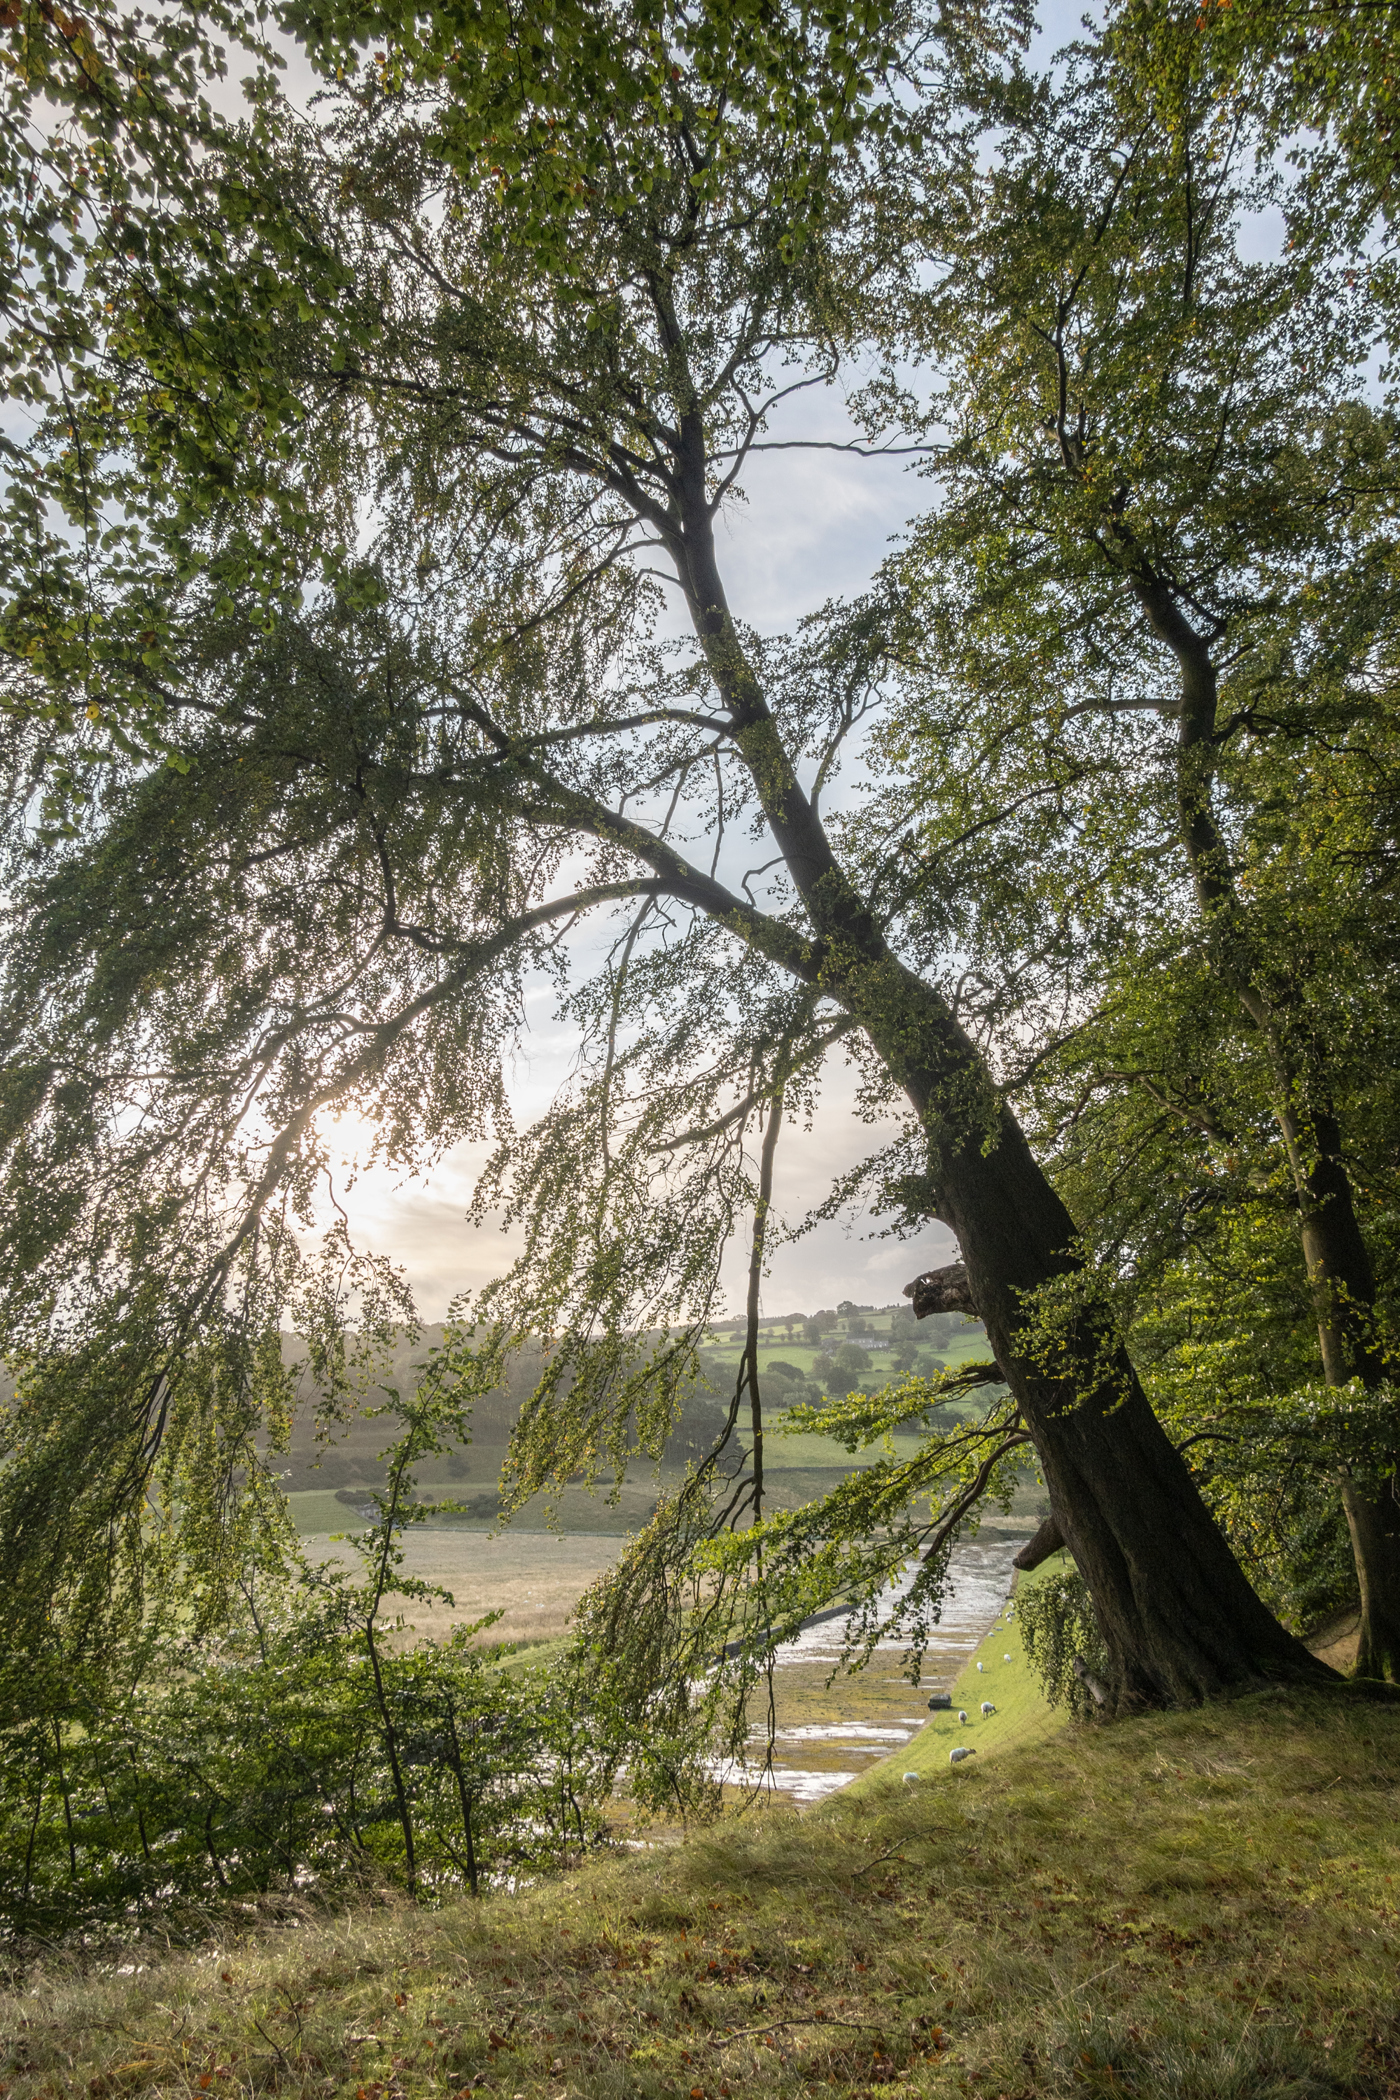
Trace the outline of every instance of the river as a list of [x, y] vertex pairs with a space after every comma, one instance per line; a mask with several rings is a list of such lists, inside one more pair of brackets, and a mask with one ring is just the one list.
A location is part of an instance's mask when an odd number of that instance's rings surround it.
[[[919, 1687], [898, 1674], [903, 1643], [881, 1644], [863, 1670], [827, 1681], [840, 1656], [842, 1619], [813, 1624], [779, 1651], [774, 1683], [777, 1726], [771, 1781], [781, 1792], [800, 1802], [818, 1801], [909, 1741], [927, 1717], [927, 1699], [933, 1691], [948, 1690], [995, 1617], [1010, 1588], [1012, 1558], [1027, 1534], [986, 1528], [980, 1538], [957, 1546], [951, 1562], [952, 1585], [923, 1661]], [[624, 1542], [617, 1538], [508, 1531], [495, 1536], [445, 1526], [409, 1531], [403, 1541], [408, 1572], [452, 1590], [453, 1608], [434, 1602], [405, 1604], [404, 1613], [417, 1634], [443, 1635], [454, 1626], [494, 1608], [503, 1614], [486, 1638], [546, 1638], [564, 1633], [580, 1591], [614, 1562]], [[322, 1536], [303, 1540], [313, 1559], [353, 1560], [349, 1549]]]
[[[774, 1680], [775, 1734], [771, 1780], [776, 1789], [799, 1802], [814, 1802], [838, 1790], [876, 1762], [907, 1744], [927, 1720], [929, 1695], [949, 1690], [999, 1611], [1010, 1589], [1013, 1557], [1025, 1537], [990, 1533], [955, 1548], [950, 1567], [951, 1587], [925, 1653], [918, 1687], [899, 1674], [904, 1642], [880, 1643], [863, 1669], [829, 1679], [840, 1658], [844, 1619], [832, 1617], [811, 1625], [778, 1651]], [[908, 1583], [893, 1586], [892, 1598]]]

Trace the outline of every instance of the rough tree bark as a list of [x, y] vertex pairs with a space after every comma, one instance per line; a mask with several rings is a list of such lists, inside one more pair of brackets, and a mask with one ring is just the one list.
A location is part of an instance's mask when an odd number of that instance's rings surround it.
[[974, 1303], [1036, 1445], [1058, 1528], [1089, 1588], [1111, 1662], [1110, 1701], [1120, 1711], [1143, 1704], [1190, 1703], [1283, 1675], [1324, 1679], [1333, 1675], [1279, 1624], [1254, 1593], [1150, 1407], [1123, 1347], [1090, 1304], [1069, 1322], [1058, 1361], [1051, 1364], [1026, 1340], [1036, 1292], [1076, 1275], [1074, 1226], [1009, 1113], [1003, 1111], [999, 1142], [985, 1155], [980, 1144], [965, 1145], [945, 1163], [940, 1213], [957, 1233]]
[[[977, 1308], [972, 1296], [966, 1266], [960, 1262], [920, 1274], [904, 1288], [904, 1295], [910, 1298], [916, 1319], [957, 1311], [976, 1317]], [[1013, 1566], [1023, 1572], [1031, 1572], [1066, 1545], [1065, 1538], [1058, 1519], [1053, 1513], [1044, 1519], [1033, 1536], [1013, 1559]]]
[[[1316, 1313], [1324, 1375], [1329, 1386], [1341, 1387], [1355, 1378], [1374, 1394], [1385, 1380], [1386, 1362], [1376, 1344], [1374, 1270], [1356, 1217], [1351, 1180], [1342, 1155], [1340, 1130], [1333, 1115], [1318, 1112], [1289, 1135], [1290, 1160], [1296, 1159], [1295, 1185], [1299, 1187], [1300, 1234]], [[1361, 1610], [1356, 1675], [1400, 1681], [1400, 1457], [1399, 1453], [1387, 1487], [1368, 1489], [1344, 1471], [1339, 1488], [1357, 1571]]]
[[903, 1295], [910, 1297], [916, 1319], [958, 1311], [973, 1317], [977, 1315], [965, 1264], [959, 1262], [922, 1274], [905, 1287]]

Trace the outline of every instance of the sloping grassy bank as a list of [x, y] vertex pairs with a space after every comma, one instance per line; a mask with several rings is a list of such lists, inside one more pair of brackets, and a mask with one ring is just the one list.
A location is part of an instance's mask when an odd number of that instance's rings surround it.
[[134, 1974], [92, 1973], [54, 1959], [13, 1980], [0, 2008], [0, 2076], [9, 2100], [243, 2093], [407, 2100], [483, 2087], [505, 2095], [734, 2100], [742, 2094], [1132, 2095], [1144, 2100], [1304, 2100], [1304, 2096], [1400, 2096], [1400, 1802], [1400, 1715], [1392, 1705], [1280, 1695], [1099, 1730], [1075, 1730], [942, 1771], [938, 1782], [850, 1791], [817, 1815], [760, 1809], [671, 1846], [598, 1863], [518, 1897], [419, 1913], [396, 1901], [278, 1927], [224, 1921], [216, 1944], [196, 1953], [126, 1955]]

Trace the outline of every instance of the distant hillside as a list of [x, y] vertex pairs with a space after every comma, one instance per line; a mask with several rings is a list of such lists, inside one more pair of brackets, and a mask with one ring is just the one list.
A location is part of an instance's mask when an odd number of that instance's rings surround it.
[[[397, 1434], [393, 1418], [361, 1415], [343, 1425], [335, 1424], [323, 1441], [317, 1441], [314, 1392], [308, 1378], [287, 1455], [280, 1461], [287, 1493], [374, 1485], [383, 1473], [379, 1455]], [[531, 1338], [510, 1358], [507, 1382], [476, 1404], [472, 1442], [425, 1465], [420, 1472], [427, 1482], [471, 1481], [494, 1484], [500, 1473], [503, 1453], [520, 1410], [539, 1382], [543, 1361], [539, 1344]], [[714, 1395], [697, 1389], [685, 1406], [666, 1453], [677, 1462], [707, 1451], [724, 1419]], [[386, 1362], [377, 1388], [366, 1395], [367, 1408], [390, 1400], [390, 1388], [404, 1394], [413, 1390], [417, 1367], [444, 1338], [441, 1324], [426, 1327], [416, 1344], [403, 1337]], [[284, 1339], [289, 1363], [294, 1363], [305, 1353], [292, 1336]]]

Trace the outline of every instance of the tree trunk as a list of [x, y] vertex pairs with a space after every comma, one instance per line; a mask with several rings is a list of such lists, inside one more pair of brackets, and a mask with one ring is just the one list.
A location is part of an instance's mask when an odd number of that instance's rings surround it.
[[1316, 1112], [1306, 1118], [1292, 1104], [1301, 1089], [1290, 1071], [1276, 1072], [1281, 1098], [1277, 1113], [1298, 1197], [1301, 1243], [1317, 1321], [1324, 1374], [1329, 1385], [1342, 1386], [1357, 1376], [1372, 1390], [1383, 1380], [1385, 1365], [1374, 1338], [1374, 1273], [1356, 1217], [1350, 1178], [1341, 1155], [1340, 1132], [1333, 1114]]
[[938, 994], [885, 950], [877, 962], [831, 970], [832, 984], [918, 1112], [929, 1145], [928, 1209], [956, 1233], [972, 1297], [1037, 1450], [1056, 1521], [1091, 1595], [1110, 1663], [1113, 1710], [1195, 1702], [1283, 1677], [1336, 1681], [1334, 1674], [1282, 1626], [1256, 1595], [1156, 1417], [1079, 1249], [1077, 1230], [1007, 1105], [999, 1100], [981, 1057]]
[[1128, 1354], [1079, 1251], [1076, 1228], [1009, 1109], [997, 1099], [978, 1054], [934, 991], [888, 956], [877, 969], [851, 972], [843, 988], [846, 1001], [910, 1099], [929, 1138], [929, 1209], [957, 1234], [970, 1295], [1036, 1447], [1057, 1525], [1087, 1585], [1112, 1667], [1108, 1689], [1112, 1710], [1125, 1713], [1148, 1705], [1189, 1704], [1281, 1678], [1335, 1681], [1335, 1675], [1282, 1626], [1257, 1597], [1147, 1400]]
[[[1287, 1134], [1299, 1194], [1301, 1240], [1317, 1320], [1324, 1375], [1329, 1386], [1340, 1387], [1357, 1378], [1370, 1393], [1384, 1381], [1386, 1365], [1376, 1343], [1374, 1316], [1374, 1274], [1355, 1214], [1351, 1181], [1341, 1156], [1340, 1133], [1332, 1116], [1314, 1116], [1310, 1133]], [[1389, 1487], [1375, 1492], [1345, 1472], [1339, 1485], [1357, 1572], [1361, 1616], [1356, 1675], [1400, 1681], [1400, 1505], [1395, 1498], [1400, 1479], [1400, 1454], [1393, 1454]], [[1310, 1134], [1309, 1158], [1300, 1140]]]
[[1055, 1515], [1092, 1596], [1112, 1666], [1111, 1703], [1117, 1709], [1200, 1700], [1286, 1675], [1326, 1680], [1334, 1676], [1278, 1623], [1255, 1595], [1155, 1416], [1112, 1323], [1089, 1311], [1067, 1320], [1053, 1368], [1037, 1361], [1024, 1334], [1038, 1292], [1087, 1278], [1072, 1221], [1035, 1159], [1017, 1122], [997, 1095], [985, 1063], [942, 997], [892, 955], [869, 903], [848, 879], [802, 786], [731, 620], [714, 555], [712, 514], [705, 497], [703, 435], [698, 414], [682, 419], [682, 448], [688, 459], [678, 521], [660, 527], [672, 549], [698, 637], [787, 872], [806, 907], [815, 937], [808, 964], [816, 981], [857, 1021], [920, 1117], [930, 1161], [929, 1210], [957, 1233], [972, 1293], [1041, 1460]]
[[[1316, 1043], [1299, 1043], [1288, 1014], [1298, 997], [1285, 972], [1282, 986], [1270, 983], [1235, 883], [1229, 852], [1216, 821], [1213, 800], [1218, 683], [1209, 649], [1156, 578], [1134, 577], [1134, 591], [1155, 633], [1175, 654], [1182, 674], [1177, 754], [1177, 797], [1180, 832], [1203, 916], [1216, 939], [1215, 967], [1260, 1035], [1273, 1087], [1273, 1112], [1283, 1140], [1298, 1200], [1301, 1245], [1317, 1322], [1324, 1379], [1337, 1388], [1359, 1377], [1369, 1392], [1378, 1389], [1386, 1370], [1375, 1339], [1373, 1271], [1356, 1215], [1337, 1123], [1324, 1087], [1318, 1087]], [[1362, 1600], [1358, 1675], [1396, 1677], [1396, 1628], [1400, 1626], [1400, 1553], [1394, 1545], [1392, 1494], [1375, 1495], [1345, 1474], [1340, 1482]], [[1400, 1477], [1400, 1449], [1392, 1455], [1391, 1487]]]
[[[1104, 1312], [1083, 1301], [1073, 1223], [1006, 1111], [995, 1149], [966, 1144], [946, 1165], [940, 1211], [957, 1234], [975, 1298], [992, 1344], [1035, 1442], [1059, 1528], [1089, 1589], [1112, 1666], [1109, 1689], [1115, 1710], [1199, 1701], [1283, 1676], [1326, 1680], [1334, 1675], [1279, 1624], [1253, 1591], [1146, 1399], [1130, 1360]], [[1035, 1294], [1049, 1284], [1067, 1311], [1045, 1347], [1027, 1346]]]
[[1360, 1582], [1361, 1620], [1356, 1675], [1400, 1681], [1400, 1503], [1394, 1491], [1378, 1495], [1366, 1494], [1351, 1478], [1343, 1478], [1341, 1492]]

